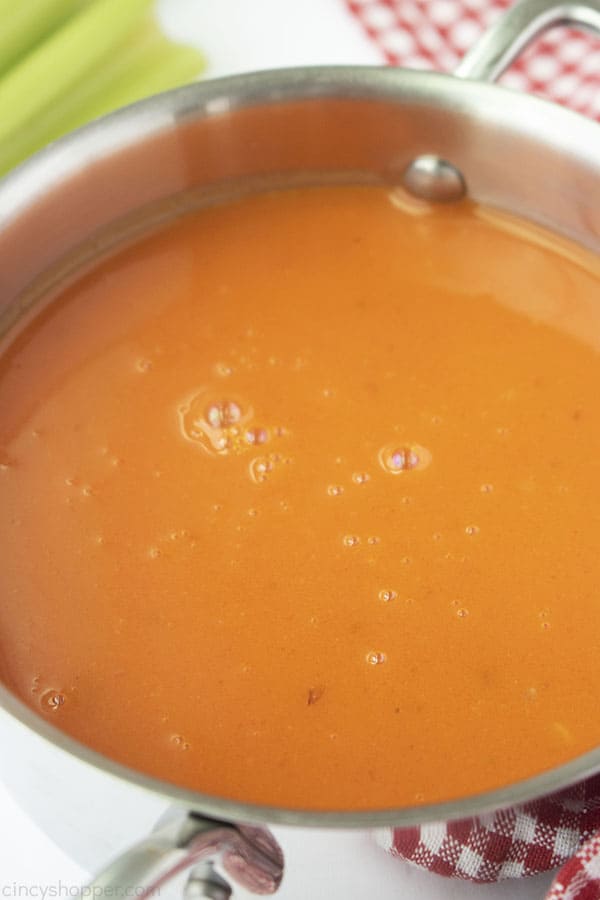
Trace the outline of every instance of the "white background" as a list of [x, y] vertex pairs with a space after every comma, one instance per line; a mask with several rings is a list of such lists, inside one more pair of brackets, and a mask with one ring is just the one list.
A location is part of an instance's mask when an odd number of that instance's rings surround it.
[[[380, 56], [344, 8], [343, 0], [159, 0], [159, 10], [164, 26], [170, 33], [202, 48], [208, 57], [210, 77], [244, 71], [292, 65], [337, 63], [380, 64]], [[370, 835], [362, 833], [337, 834], [316, 832], [311, 835], [283, 834], [287, 858], [287, 875], [280, 894], [281, 900], [382, 900], [394, 898], [434, 900], [542, 900], [550, 879], [546, 876], [524, 882], [482, 887], [443, 879], [419, 871], [386, 856], [374, 843]], [[0, 786], [0, 898], [30, 895], [38, 900], [42, 888], [68, 889], [84, 882], [89, 875], [57, 849], [18, 808]], [[248, 895], [236, 892], [236, 898]]]

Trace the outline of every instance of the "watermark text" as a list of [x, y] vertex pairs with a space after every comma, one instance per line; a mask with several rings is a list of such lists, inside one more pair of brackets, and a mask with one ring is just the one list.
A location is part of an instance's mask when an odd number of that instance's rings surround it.
[[[133, 900], [144, 897], [150, 893], [147, 886], [115, 885], [98, 885], [82, 886], [78, 884], [71, 884], [60, 881], [50, 884], [28, 883], [18, 882], [0, 883], [0, 900], [14, 900], [14, 898], [23, 898], [23, 900], [74, 900], [81, 897], [85, 900]], [[152, 891], [152, 897], [160, 896], [160, 889]]]

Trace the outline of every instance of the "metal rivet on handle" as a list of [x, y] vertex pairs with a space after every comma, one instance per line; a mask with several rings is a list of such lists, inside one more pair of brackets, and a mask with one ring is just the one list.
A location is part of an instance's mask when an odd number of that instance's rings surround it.
[[447, 161], [434, 155], [423, 155], [415, 159], [406, 169], [403, 177], [404, 185], [411, 195], [427, 201], [442, 202], [450, 202], [462, 199], [466, 193], [466, 184], [462, 174], [456, 167]]

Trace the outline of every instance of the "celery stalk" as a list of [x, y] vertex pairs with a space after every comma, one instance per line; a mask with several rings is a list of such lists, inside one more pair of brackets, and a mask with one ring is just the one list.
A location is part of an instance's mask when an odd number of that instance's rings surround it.
[[204, 66], [203, 56], [193, 47], [177, 45], [165, 40], [162, 46], [157, 46], [153, 53], [140, 60], [138, 65], [127, 74], [127, 78], [115, 84], [113, 90], [97, 97], [97, 103], [86, 108], [86, 118], [94, 118], [115, 109], [156, 93], [185, 84], [191, 80], [201, 72]]
[[153, 47], [165, 39], [153, 20], [145, 20], [123, 43], [115, 47], [109, 63], [101, 61], [67, 92], [60, 95], [31, 121], [11, 134], [9, 138], [0, 144], [0, 175], [22, 160], [62, 134], [78, 127], [94, 115], [86, 115], [86, 109], [98, 103], [98, 97], [114, 90], [114, 84], [127, 77], [129, 69], [137, 66], [137, 60], [151, 52]]
[[82, 7], [84, 0], [19, 0], [0, 0], [0, 73], [4, 72], [40, 41], [64, 22]]
[[132, 31], [151, 4], [151, 0], [94, 0], [94, 2], [69, 20], [0, 79], [0, 146], [14, 135], [16, 131], [32, 121], [60, 97], [72, 89]]
[[116, 49], [109, 63], [100, 64], [69, 92], [59, 98], [25, 127], [20, 129], [0, 146], [0, 176], [27, 156], [63, 134], [84, 124], [91, 119], [152, 93], [182, 84], [199, 74], [204, 65], [203, 57], [197, 50], [175, 44], [165, 37], [153, 20], [146, 21]]

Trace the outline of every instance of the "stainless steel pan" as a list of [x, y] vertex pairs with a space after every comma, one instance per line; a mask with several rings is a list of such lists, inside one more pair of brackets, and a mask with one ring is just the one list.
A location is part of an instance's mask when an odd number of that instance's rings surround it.
[[[402, 185], [417, 196], [448, 203], [462, 194], [544, 225], [598, 251], [600, 243], [600, 126], [554, 105], [490, 84], [534, 36], [552, 25], [566, 22], [600, 31], [600, 0], [553, 2], [522, 0], [469, 53], [454, 76], [381, 68], [354, 67], [299, 69], [254, 74], [193, 85], [129, 107], [56, 142], [6, 178], [0, 185], [0, 336], [56, 283], [98, 250], [152, 217], [164, 217], [215, 195], [293, 182], [356, 181]], [[187, 889], [192, 897], [228, 897], [228, 888], [209, 863], [216, 857], [231, 877], [261, 893], [275, 891], [282, 875], [282, 855], [265, 827], [365, 829], [469, 818], [545, 796], [600, 771], [600, 748], [554, 770], [495, 791], [442, 804], [361, 812], [308, 812], [244, 804], [175, 787], [121, 766], [66, 737], [0, 686], [0, 753], [3, 779], [25, 809], [58, 843], [93, 870], [120, 854], [93, 882], [96, 889], [153, 887], [187, 866], [193, 873]]]

